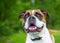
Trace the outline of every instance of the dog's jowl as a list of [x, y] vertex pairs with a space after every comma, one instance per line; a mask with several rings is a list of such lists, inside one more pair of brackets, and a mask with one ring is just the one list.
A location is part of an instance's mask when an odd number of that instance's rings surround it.
[[26, 31], [27, 35], [26, 42], [24, 43], [54, 43], [54, 39], [53, 35], [50, 34], [46, 26], [46, 18], [48, 17], [48, 13], [46, 11], [42, 10], [38, 10], [40, 9], [36, 10], [28, 10], [24, 12], [22, 12], [19, 16], [19, 18], [23, 19], [22, 26], [23, 26], [25, 31]]

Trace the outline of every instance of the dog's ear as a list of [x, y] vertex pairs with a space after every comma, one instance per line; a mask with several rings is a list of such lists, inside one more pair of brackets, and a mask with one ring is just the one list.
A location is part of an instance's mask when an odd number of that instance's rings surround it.
[[46, 23], [48, 27], [49, 22], [49, 18], [50, 18], [48, 14], [45, 10], [40, 10], [44, 15], [46, 19]]
[[19, 18], [23, 18], [26, 11], [20, 13], [18, 18], [21, 19]]
[[48, 13], [44, 10], [40, 10], [44, 15], [46, 18], [50, 18], [49, 17]]

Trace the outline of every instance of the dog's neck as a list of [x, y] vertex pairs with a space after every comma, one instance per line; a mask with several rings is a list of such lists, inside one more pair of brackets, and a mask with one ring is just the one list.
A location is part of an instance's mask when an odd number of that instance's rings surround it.
[[[27, 34], [27, 39], [28, 43], [30, 41], [33, 43], [33, 40], [32, 42], [31, 37], [33, 39], [39, 37], [43, 37], [41, 38], [43, 39], [34, 41], [34, 43], [52, 43], [50, 36], [50, 35], [47, 28], [46, 29], [46, 24], [45, 24], [42, 31], [37, 35], [35, 36], [32, 35], [32, 36], [29, 34]], [[29, 40], [29, 41], [28, 42], [28, 40]], [[43, 42], [41, 42], [41, 41], [42, 41]]]

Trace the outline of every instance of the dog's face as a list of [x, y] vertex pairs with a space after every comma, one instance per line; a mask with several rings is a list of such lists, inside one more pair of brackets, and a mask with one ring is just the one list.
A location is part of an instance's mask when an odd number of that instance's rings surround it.
[[48, 16], [47, 12], [46, 12], [43, 10], [28, 10], [24, 12], [23, 12], [19, 15], [20, 16], [18, 17], [23, 19], [22, 23], [25, 31], [28, 33], [41, 32], [44, 26], [44, 23], [46, 23], [46, 17]]

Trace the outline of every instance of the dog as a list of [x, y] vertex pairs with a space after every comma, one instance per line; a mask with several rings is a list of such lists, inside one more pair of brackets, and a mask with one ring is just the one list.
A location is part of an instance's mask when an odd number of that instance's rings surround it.
[[50, 34], [46, 26], [46, 18], [49, 16], [47, 12], [43, 10], [38, 9], [36, 10], [27, 10], [19, 14], [19, 20], [21, 17], [22, 21], [22, 25], [27, 34], [26, 42], [24, 43], [55, 43], [53, 35]]

